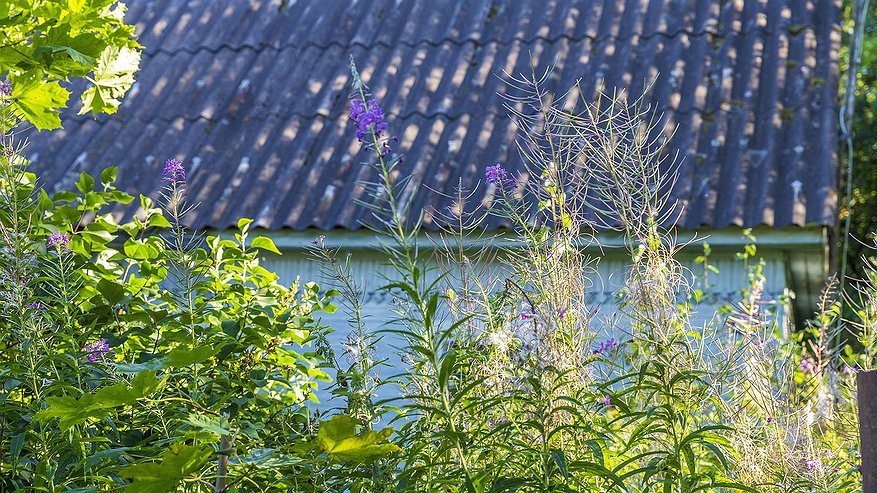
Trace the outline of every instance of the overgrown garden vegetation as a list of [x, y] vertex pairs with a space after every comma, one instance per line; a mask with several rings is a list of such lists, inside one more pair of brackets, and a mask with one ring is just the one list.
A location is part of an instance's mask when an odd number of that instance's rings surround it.
[[[258, 262], [261, 252], [279, 253], [270, 238], [255, 236], [243, 218], [233, 239], [203, 236], [185, 228], [187, 186], [184, 162], [167, 160], [162, 196], [134, 198], [113, 186], [117, 170], [109, 167], [98, 178], [82, 174], [74, 190], [47, 196], [24, 158], [20, 129], [35, 122], [17, 80], [25, 69], [6, 63], [8, 79], [0, 88], [3, 154], [0, 158], [0, 390], [0, 491], [427, 492], [854, 492], [860, 489], [854, 374], [874, 367], [877, 348], [877, 265], [869, 264], [855, 320], [839, 320], [840, 301], [830, 281], [812, 325], [794, 341], [783, 337], [777, 307], [761, 299], [764, 280], [755, 243], [739, 255], [750, 284], [728, 316], [718, 314], [703, 326], [692, 323], [691, 312], [709, 293], [710, 252], [698, 257], [699, 272], [688, 272], [674, 257], [680, 247], [669, 229], [674, 207], [665, 197], [674, 173], [649, 110], [634, 96], [608, 92], [564, 111], [538, 74], [511, 78], [507, 107], [521, 124], [518, 143], [533, 181], [520, 182], [499, 164], [487, 163], [484, 182], [495, 200], [473, 216], [447, 210], [438, 249], [425, 250], [417, 216], [407, 201], [391, 126], [354, 67], [349, 113], [376, 180], [365, 185], [376, 199], [371, 227], [385, 237], [384, 254], [396, 275], [383, 288], [393, 297], [394, 322], [375, 328], [362, 315], [362, 292], [342, 253], [315, 243], [314, 254], [323, 262], [333, 286], [302, 282], [287, 287]], [[586, 256], [582, 247], [608, 228], [625, 236], [630, 268], [617, 300], [618, 318], [604, 319], [586, 302], [598, 259]], [[344, 347], [328, 347], [319, 316], [338, 307], [349, 312], [352, 330]], [[514, 245], [494, 246], [478, 227], [486, 215], [499, 215], [512, 225]], [[376, 341], [391, 335], [401, 340], [402, 367], [386, 369]], [[119, 224], [106, 210], [138, 199], [145, 214]], [[314, 416], [303, 405], [318, 385], [330, 388], [334, 397]], [[866, 352], [858, 355], [839, 342], [845, 329], [854, 329]], [[391, 387], [400, 399], [377, 400], [381, 388]], [[333, 383], [326, 380], [327, 365], [338, 375]]]

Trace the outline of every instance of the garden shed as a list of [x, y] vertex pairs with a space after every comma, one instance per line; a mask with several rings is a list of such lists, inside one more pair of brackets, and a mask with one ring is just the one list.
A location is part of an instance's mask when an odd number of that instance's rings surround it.
[[[766, 297], [773, 299], [794, 292], [790, 319], [800, 325], [815, 309], [817, 296], [828, 274], [836, 219], [836, 155], [840, 30], [840, 5], [834, 0], [713, 1], [709, 0], [471, 0], [461, 1], [362, 0], [284, 1], [141, 0], [130, 3], [125, 19], [135, 24], [145, 49], [138, 80], [115, 116], [64, 115], [64, 130], [31, 133], [27, 154], [49, 192], [71, 189], [81, 172], [97, 174], [107, 166], [119, 166], [120, 189], [157, 197], [164, 160], [176, 157], [188, 168], [189, 200], [200, 205], [188, 218], [191, 228], [226, 232], [244, 215], [270, 235], [285, 255], [265, 261], [287, 281], [319, 279], [319, 267], [306, 253], [317, 235], [354, 253], [354, 270], [376, 289], [383, 269], [373, 235], [361, 225], [370, 213], [356, 202], [367, 198], [357, 181], [374, 179], [348, 117], [351, 55], [386, 113], [390, 132], [400, 138], [396, 151], [405, 154], [401, 172], [414, 175], [408, 189], [428, 231], [437, 227], [430, 211], [447, 209], [453, 199], [435, 191], [449, 191], [459, 184], [473, 191], [472, 204], [490, 201], [489, 188], [482, 185], [485, 166], [500, 163], [523, 180], [528, 180], [514, 146], [515, 125], [502, 107], [503, 72], [518, 74], [554, 66], [549, 85], [561, 93], [578, 82], [586, 98], [599, 87], [623, 89], [637, 96], [651, 80], [655, 82], [646, 97], [667, 124], [668, 148], [679, 152], [678, 176], [671, 193], [681, 212], [676, 223], [681, 239], [698, 238], [686, 254], [695, 255], [705, 237], [721, 273], [715, 287], [718, 299], [733, 301], [747, 281], [733, 263], [746, 242], [741, 232], [751, 227], [766, 263]], [[622, 267], [616, 238], [607, 232], [601, 272], [607, 279]], [[378, 320], [387, 316], [389, 299], [367, 295], [368, 310]], [[595, 294], [597, 303], [612, 297], [610, 286]], [[487, 229], [502, 233], [502, 222], [488, 220]], [[137, 201], [118, 215], [136, 214]], [[343, 324], [341, 315], [329, 322]]]

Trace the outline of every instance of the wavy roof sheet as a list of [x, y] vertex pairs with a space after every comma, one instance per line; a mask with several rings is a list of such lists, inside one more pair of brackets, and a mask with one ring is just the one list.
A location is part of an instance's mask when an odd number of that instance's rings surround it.
[[226, 229], [245, 215], [266, 229], [357, 229], [370, 214], [353, 201], [365, 198], [357, 180], [373, 179], [347, 117], [347, 97], [350, 90], [349, 57], [353, 55], [373, 93], [379, 97], [405, 156], [402, 173], [414, 173], [415, 210], [448, 207], [452, 201], [432, 190], [450, 190], [459, 183], [476, 190], [471, 203], [480, 203], [490, 191], [479, 185], [486, 165], [501, 161], [514, 172], [524, 169], [513, 144], [514, 123], [501, 108], [501, 93], [508, 89], [497, 74], [530, 72], [531, 57], [538, 66], [556, 65], [550, 86], [562, 92], [579, 79], [586, 94], [601, 84], [639, 94], [645, 82], [659, 76], [647, 99], [664, 113], [665, 122], [677, 128], [667, 148], [680, 151], [679, 177], [671, 193], [683, 211], [679, 220], [684, 227], [832, 225], [835, 220], [837, 87], [840, 31], [838, 2], [823, 0], [581, 0], [461, 0], [457, 1], [327, 0], [271, 1], [140, 0], [129, 3], [128, 21], [136, 23], [145, 52], [139, 79], [117, 115], [94, 118], [67, 113], [63, 131], [32, 133], [29, 153], [48, 190], [70, 189], [81, 171], [97, 174], [106, 166], [120, 166], [120, 188], [156, 197], [165, 158], [182, 159], [189, 169], [190, 199], [202, 205], [188, 218], [193, 227]]

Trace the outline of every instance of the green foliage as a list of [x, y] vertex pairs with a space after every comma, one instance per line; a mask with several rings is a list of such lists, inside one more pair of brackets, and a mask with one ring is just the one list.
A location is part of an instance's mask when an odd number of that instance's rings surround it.
[[[877, 2], [871, 1], [866, 15], [859, 73], [856, 79], [853, 99], [854, 116], [851, 126], [853, 173], [848, 177], [846, 162], [848, 151], [845, 140], [840, 142], [838, 153], [842, 179], [841, 190], [851, 181], [852, 193], [848, 201], [845, 193], [841, 195], [839, 217], [841, 221], [851, 218], [850, 238], [846, 239], [839, 235], [839, 242], [848, 241], [848, 273], [852, 279], [864, 279], [867, 270], [862, 260], [863, 256], [874, 256], [870, 247], [877, 239], [877, 217], [873, 212], [877, 207], [877, 36], [874, 28], [877, 17]], [[845, 0], [843, 4], [844, 20], [843, 41], [840, 54], [840, 67], [844, 70], [848, 67], [854, 22], [854, 0]], [[840, 99], [845, 102], [845, 84], [842, 83]], [[854, 294], [855, 282], [849, 293]]]
[[[349, 418], [337, 417], [318, 428], [304, 405], [326, 374], [320, 369], [321, 357], [312, 344], [322, 329], [314, 317], [335, 310], [329, 297], [313, 282], [282, 285], [277, 275], [261, 266], [260, 256], [281, 253], [268, 237], [251, 237], [249, 218], [238, 221], [239, 230], [230, 238], [192, 234], [180, 223], [186, 212], [184, 181], [167, 182], [158, 207], [150, 197], [139, 197], [142, 213], [121, 224], [106, 209], [135, 200], [113, 186], [118, 170], [108, 167], [97, 180], [82, 173], [74, 191], [59, 192], [53, 197], [38, 189], [11, 131], [1, 133], [3, 152], [0, 161], [0, 228], [3, 232], [0, 255], [0, 433], [0, 491], [121, 490], [134, 492], [193, 491], [281, 491], [310, 482], [314, 469], [328, 469], [347, 461], [371, 462], [399, 449], [387, 440], [393, 430], [354, 432]], [[0, 118], [12, 129], [20, 117], [11, 99], [0, 100]]]
[[51, 0], [35, 2], [28, 0], [10, 0], [0, 3], [0, 72], [12, 83], [14, 100], [12, 106], [22, 118], [41, 130], [61, 127], [59, 111], [67, 106], [70, 92], [61, 84], [75, 78], [85, 78], [88, 84], [82, 95], [80, 113], [116, 113], [121, 99], [134, 82], [134, 74], [139, 68], [140, 46], [134, 38], [134, 27], [124, 23], [125, 4], [114, 0]]

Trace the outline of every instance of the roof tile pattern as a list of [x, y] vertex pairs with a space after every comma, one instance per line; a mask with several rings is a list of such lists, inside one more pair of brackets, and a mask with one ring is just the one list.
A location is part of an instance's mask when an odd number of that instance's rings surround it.
[[554, 64], [551, 86], [561, 92], [580, 80], [586, 95], [600, 86], [624, 88], [636, 96], [650, 79], [657, 80], [647, 98], [676, 130], [668, 146], [682, 157], [672, 196], [681, 207], [681, 223], [684, 227], [834, 224], [839, 25], [839, 6], [835, 0], [458, 0], [423, 1], [403, 0], [292, 0], [282, 7], [277, 1], [143, 0], [129, 3], [128, 21], [136, 23], [145, 52], [139, 79], [117, 115], [94, 118], [65, 114], [63, 131], [32, 133], [29, 154], [49, 190], [70, 189], [81, 171], [97, 174], [106, 166], [120, 166], [120, 188], [156, 197], [165, 158], [182, 159], [189, 171], [190, 199], [202, 205], [188, 218], [193, 227], [226, 229], [244, 215], [266, 229], [357, 229], [369, 214], [353, 202], [365, 193], [356, 181], [373, 178], [347, 118], [347, 97], [350, 91], [349, 58], [352, 54], [372, 92], [379, 98], [405, 158], [402, 172], [415, 175], [415, 210], [447, 207], [451, 201], [432, 190], [450, 190], [459, 183], [476, 191], [472, 203], [480, 203], [487, 187], [479, 186], [485, 166], [501, 161], [513, 172], [524, 169], [513, 146], [514, 124], [501, 108], [502, 72], [530, 73], [531, 61], [541, 67]]

